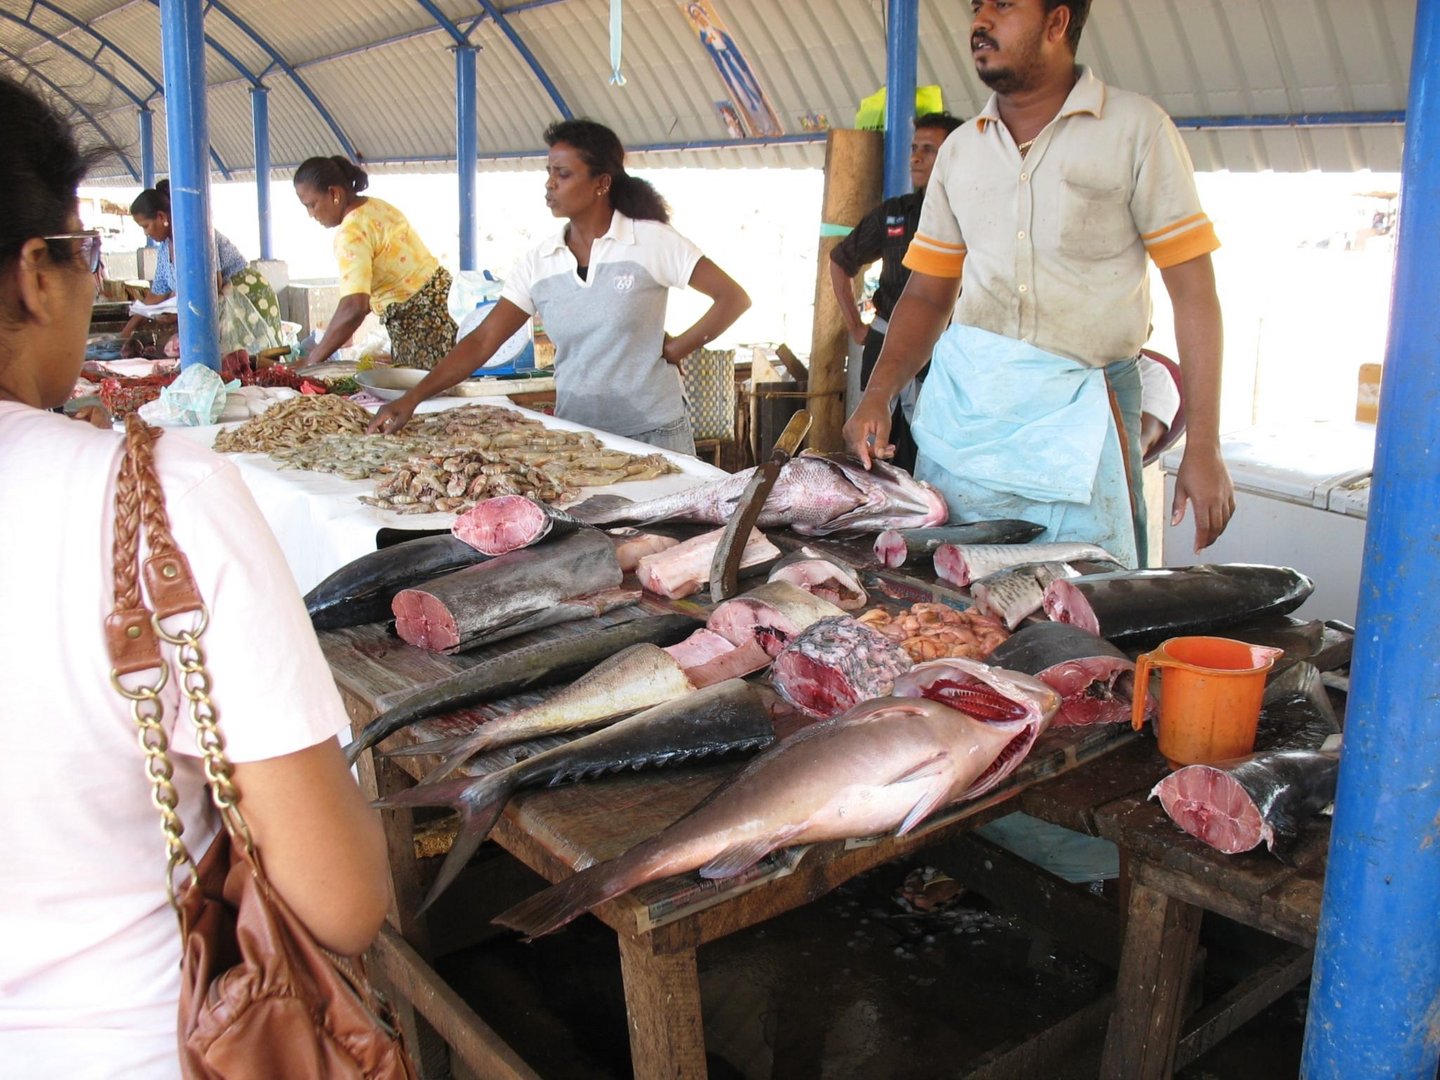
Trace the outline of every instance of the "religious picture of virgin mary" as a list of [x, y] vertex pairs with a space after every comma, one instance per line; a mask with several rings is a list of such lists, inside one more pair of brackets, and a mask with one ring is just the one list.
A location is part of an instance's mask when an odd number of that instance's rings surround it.
[[730, 93], [733, 104], [745, 133], [751, 137], [777, 136], [784, 133], [778, 115], [766, 95], [748, 61], [709, 0], [680, 0], [680, 5]]

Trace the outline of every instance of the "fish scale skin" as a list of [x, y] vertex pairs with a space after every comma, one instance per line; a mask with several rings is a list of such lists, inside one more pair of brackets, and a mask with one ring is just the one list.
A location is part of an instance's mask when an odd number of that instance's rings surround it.
[[774, 660], [771, 676], [773, 685], [786, 701], [813, 717], [828, 719], [863, 701], [887, 695], [897, 677], [910, 669], [913, 663], [903, 647], [852, 618], [845, 616], [820, 619], [789, 643]]

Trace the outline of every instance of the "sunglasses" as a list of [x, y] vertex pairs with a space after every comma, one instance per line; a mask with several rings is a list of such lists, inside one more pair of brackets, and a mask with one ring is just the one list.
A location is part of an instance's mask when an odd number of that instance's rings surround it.
[[94, 273], [100, 269], [102, 250], [102, 236], [99, 230], [88, 230], [84, 231], [50, 235], [39, 238], [46, 241], [75, 240], [80, 241], [79, 254], [83, 255], [89, 272]]

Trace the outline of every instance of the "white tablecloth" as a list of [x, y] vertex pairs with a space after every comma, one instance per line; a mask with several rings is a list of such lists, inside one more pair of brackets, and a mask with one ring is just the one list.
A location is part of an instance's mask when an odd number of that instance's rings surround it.
[[[446, 513], [402, 515], [361, 504], [357, 496], [372, 494], [377, 480], [348, 481], [331, 474], [281, 468], [264, 454], [230, 454], [280, 543], [299, 591], [305, 593], [338, 568], [377, 547], [377, 534], [381, 529], [422, 530], [448, 529], [456, 515]], [[721, 470], [695, 458], [662, 450], [630, 439], [597, 431], [596, 436], [608, 447], [636, 454], [664, 453], [681, 471], [651, 480], [625, 482], [598, 489], [582, 489], [581, 498], [600, 491], [640, 501], [688, 488], [727, 475]], [[547, 427], [572, 431], [590, 430], [579, 425], [514, 406], [507, 398], [436, 398], [421, 404], [417, 412], [431, 412], [473, 404], [498, 405], [541, 420]], [[168, 429], [171, 433], [210, 446], [223, 425]]]

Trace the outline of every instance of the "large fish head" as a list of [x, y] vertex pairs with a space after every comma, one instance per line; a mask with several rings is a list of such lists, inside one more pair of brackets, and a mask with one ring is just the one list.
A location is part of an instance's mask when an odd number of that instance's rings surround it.
[[997, 785], [1021, 763], [1060, 707], [1060, 695], [1045, 683], [1023, 673], [996, 668], [966, 658], [946, 658], [922, 663], [896, 678], [892, 693], [895, 697], [928, 699], [958, 711], [975, 720], [1013, 732], [1009, 745], [963, 795], [971, 799]]
[[862, 501], [855, 508], [817, 528], [797, 528], [797, 531], [819, 534], [846, 530], [869, 531], [931, 527], [945, 523], [949, 516], [949, 508], [940, 492], [932, 486], [916, 479], [904, 470], [875, 458], [867, 470], [855, 456], [845, 453], [821, 454], [807, 450], [797, 461], [806, 459], [825, 462], [859, 492]]

